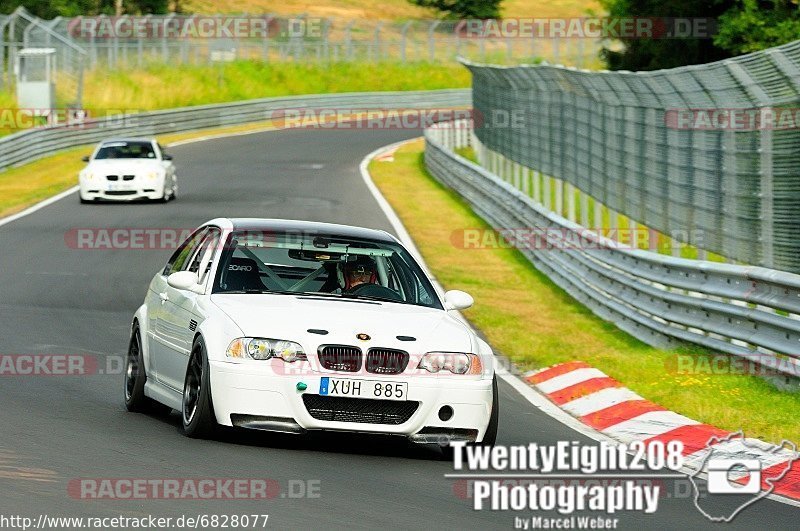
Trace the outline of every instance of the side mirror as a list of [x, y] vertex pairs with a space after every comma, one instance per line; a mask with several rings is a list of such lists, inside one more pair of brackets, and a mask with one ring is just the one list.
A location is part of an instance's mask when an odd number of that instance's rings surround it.
[[173, 160], [173, 156], [168, 154], [164, 154], [166, 153], [162, 154], [162, 160], [167, 161], [171, 161]]
[[445, 306], [447, 310], [460, 310], [469, 308], [474, 304], [474, 300], [472, 296], [463, 291], [457, 290], [451, 290], [446, 292], [444, 296]]
[[89, 162], [90, 158], [87, 154], [86, 156], [83, 156], [81, 160], [84, 162]]
[[198, 275], [196, 273], [189, 271], [179, 271], [168, 276], [167, 281], [168, 285], [176, 289], [185, 290], [190, 290], [194, 291], [199, 281]]

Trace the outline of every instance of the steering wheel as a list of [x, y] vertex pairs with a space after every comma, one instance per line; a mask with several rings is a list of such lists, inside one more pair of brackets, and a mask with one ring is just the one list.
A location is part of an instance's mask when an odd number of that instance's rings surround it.
[[371, 297], [382, 298], [397, 301], [402, 301], [403, 300], [400, 294], [389, 288], [376, 284], [367, 283], [363, 284], [359, 284], [346, 292], [350, 294]]

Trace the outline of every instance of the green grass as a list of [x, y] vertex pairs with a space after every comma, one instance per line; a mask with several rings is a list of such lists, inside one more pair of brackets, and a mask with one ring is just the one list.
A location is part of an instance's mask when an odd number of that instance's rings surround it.
[[238, 61], [219, 65], [204, 66], [150, 64], [140, 70], [132, 69], [110, 71], [97, 70], [86, 73], [84, 107], [91, 109], [125, 109], [148, 110], [233, 101], [256, 98], [292, 95], [371, 91], [427, 90], [470, 87], [471, 79], [469, 72], [459, 64], [399, 63], [336, 63], [327, 65], [294, 63], [267, 63], [255, 61]]
[[[97, 69], [85, 73], [83, 107], [96, 116], [245, 100], [249, 99], [295, 95], [374, 91], [428, 90], [470, 87], [471, 77], [467, 69], [456, 63], [443, 64], [422, 62], [401, 64], [393, 62], [312, 64], [287, 62], [279, 63], [267, 63], [250, 59], [214, 65], [168, 65], [157, 63], [145, 64], [141, 69], [129, 68], [115, 70]], [[73, 80], [63, 77], [58, 80], [57, 104], [62, 107], [74, 99], [76, 88]], [[15, 95], [7, 89], [0, 92], [0, 109], [13, 109], [17, 108]], [[10, 121], [6, 124], [0, 122], [0, 136], [20, 131]]]
[[421, 158], [422, 144], [419, 140], [398, 150], [392, 162], [375, 161], [369, 166], [374, 180], [402, 220], [437, 279], [448, 289], [464, 289], [475, 297], [476, 305], [465, 312], [465, 316], [484, 333], [493, 346], [524, 370], [572, 360], [582, 360], [602, 370], [646, 398], [696, 420], [730, 430], [744, 429], [747, 435], [774, 441], [800, 439], [800, 425], [796, 421], [796, 413], [800, 407], [800, 396], [782, 392], [760, 378], [744, 375], [679, 374], [675, 369], [677, 354], [693, 354], [702, 359], [709, 354], [701, 349], [668, 352], [650, 347], [592, 314], [532, 266], [522, 254], [513, 249], [463, 249], [452, 243], [453, 235], [464, 228], [489, 228], [460, 198], [432, 179], [425, 169]]
[[88, 150], [79, 148], [64, 151], [56, 155], [42, 159], [26, 165], [10, 169], [0, 173], [0, 216], [5, 216], [20, 210], [25, 207], [54, 195], [77, 184], [77, 175], [81, 167], [85, 165], [80, 159], [82, 155], [87, 154]]

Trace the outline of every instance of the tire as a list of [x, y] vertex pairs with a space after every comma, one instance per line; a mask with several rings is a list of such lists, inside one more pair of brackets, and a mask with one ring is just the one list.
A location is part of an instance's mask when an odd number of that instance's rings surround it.
[[496, 443], [499, 421], [499, 395], [497, 378], [496, 374], [493, 378], [493, 404], [489, 423], [485, 434], [483, 440], [476, 445], [487, 446], [494, 446]]
[[134, 324], [132, 331], [126, 362], [126, 366], [124, 382], [124, 394], [126, 409], [131, 412], [160, 412], [168, 408], [146, 396], [144, 390], [147, 377], [143, 356], [141, 337], [138, 324]]
[[217, 428], [216, 418], [214, 412], [210, 386], [209, 365], [203, 338], [198, 338], [194, 343], [187, 368], [182, 399], [181, 417], [185, 435], [192, 438], [207, 438], [213, 435]]
[[[496, 374], [493, 378], [492, 388], [493, 400], [489, 423], [482, 442], [469, 443], [468, 446], [494, 446], [496, 443], [499, 421], [499, 395], [497, 377]], [[452, 461], [454, 456], [454, 451], [452, 447], [448, 445], [447, 446], [441, 445], [442, 460]]]

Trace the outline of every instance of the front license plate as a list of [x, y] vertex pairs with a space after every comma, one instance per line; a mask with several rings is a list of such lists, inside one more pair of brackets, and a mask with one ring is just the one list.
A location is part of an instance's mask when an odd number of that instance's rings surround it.
[[336, 396], [371, 399], [407, 400], [408, 384], [403, 382], [385, 382], [365, 380], [344, 379], [327, 377], [322, 377], [320, 381], [320, 389], [319, 394], [325, 396]]
[[107, 190], [110, 191], [129, 191], [131, 188], [131, 186], [126, 184], [108, 184], [108, 186]]

